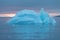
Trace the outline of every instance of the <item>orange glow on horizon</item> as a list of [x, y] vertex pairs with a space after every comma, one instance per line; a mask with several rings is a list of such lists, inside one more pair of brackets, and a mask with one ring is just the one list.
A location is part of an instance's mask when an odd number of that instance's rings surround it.
[[11, 17], [15, 16], [15, 14], [0, 14], [0, 17]]
[[[3, 14], [0, 14], [0, 17], [12, 17], [16, 15], [15, 13], [7, 13]], [[56, 13], [49, 13], [50, 16], [56, 16], [60, 15], [60, 14]]]

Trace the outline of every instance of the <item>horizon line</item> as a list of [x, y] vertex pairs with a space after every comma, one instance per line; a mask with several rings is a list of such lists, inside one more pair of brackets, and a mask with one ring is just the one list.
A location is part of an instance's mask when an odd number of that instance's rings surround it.
[[[17, 14], [13, 13], [7, 13], [3, 14], [0, 14], [0, 17], [13, 17]], [[53, 13], [49, 13], [50, 16], [59, 16], [60, 14]]]

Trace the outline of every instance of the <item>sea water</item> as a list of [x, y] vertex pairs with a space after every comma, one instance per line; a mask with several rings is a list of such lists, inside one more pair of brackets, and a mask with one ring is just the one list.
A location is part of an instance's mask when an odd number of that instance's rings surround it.
[[6, 21], [11, 18], [0, 18], [0, 39], [1, 39], [4, 40], [2, 39], [11, 40], [9, 39], [14, 40], [19, 40], [17, 39], [24, 40], [39, 40], [43, 39], [44, 40], [48, 40], [59, 39], [59, 35], [60, 31], [59, 33], [60, 27], [59, 22], [60, 24], [59, 17], [55, 17], [55, 18], [57, 21], [58, 22], [54, 25], [43, 25], [45, 24], [39, 25], [12, 25], [14, 26], [10, 25], [8, 25], [7, 26]]

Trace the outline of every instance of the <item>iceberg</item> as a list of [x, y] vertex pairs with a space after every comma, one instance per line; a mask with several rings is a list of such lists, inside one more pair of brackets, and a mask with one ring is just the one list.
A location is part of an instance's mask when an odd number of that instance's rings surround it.
[[24, 9], [24, 10], [17, 12], [15, 16], [6, 23], [11, 24], [31, 24], [42, 23], [42, 20], [38, 18], [38, 16], [36, 12], [32, 10], [30, 10]]
[[55, 24], [56, 23], [55, 19], [51, 16], [45, 11], [44, 11], [43, 7], [40, 11], [39, 16], [43, 23], [46, 24]]
[[55, 24], [56, 23], [55, 19], [51, 16], [45, 11], [44, 10], [43, 8], [42, 8], [39, 13], [40, 14], [37, 13], [33, 10], [29, 10], [25, 9], [17, 12], [15, 16], [6, 23], [10, 24], [20, 24], [18, 25], [23, 24]]

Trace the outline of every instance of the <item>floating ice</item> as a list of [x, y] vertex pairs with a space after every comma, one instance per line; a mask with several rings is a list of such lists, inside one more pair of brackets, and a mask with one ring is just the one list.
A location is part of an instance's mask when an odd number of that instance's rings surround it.
[[31, 24], [42, 23], [41, 19], [39, 19], [37, 13], [35, 11], [31, 10], [29, 10], [25, 9], [25, 10], [20, 11], [16, 13], [16, 14], [12, 19], [7, 22], [10, 24]]
[[31, 10], [27, 10], [27, 9], [17, 12], [15, 16], [6, 23], [13, 24], [44, 24], [42, 23], [47, 24], [52, 24], [56, 23], [55, 19], [52, 18], [54, 17], [52, 17], [46, 12], [45, 12], [43, 8], [40, 10], [40, 13], [38, 15], [35, 11]]

